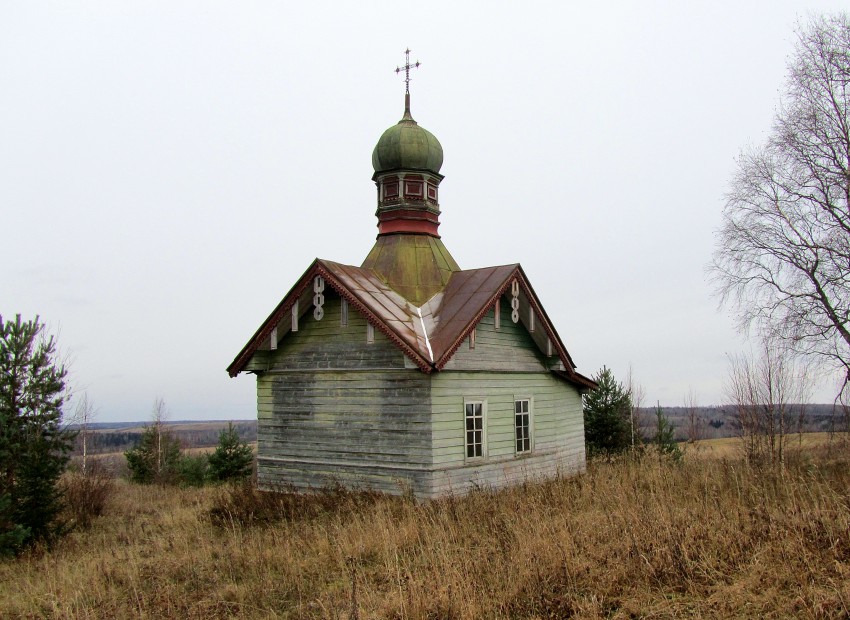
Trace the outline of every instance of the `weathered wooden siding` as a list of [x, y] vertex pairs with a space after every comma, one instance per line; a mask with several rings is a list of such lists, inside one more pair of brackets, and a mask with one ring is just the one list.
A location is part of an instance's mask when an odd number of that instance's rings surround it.
[[[496, 375], [484, 372], [443, 372], [432, 377], [432, 434], [434, 450], [434, 470], [430, 494], [438, 495], [454, 492], [463, 492], [477, 486], [498, 487], [534, 478], [573, 474], [584, 470], [585, 455], [582, 405], [579, 390], [548, 373], [503, 373]], [[486, 451], [482, 459], [467, 459], [465, 454], [464, 399], [485, 401], [486, 405], [485, 431]], [[533, 448], [530, 454], [515, 453], [514, 401], [528, 397], [532, 402], [532, 436]]]
[[[534, 343], [523, 325], [511, 323], [508, 303], [503, 300], [500, 330], [495, 330], [492, 309], [478, 325], [475, 350], [464, 344], [446, 370], [428, 375], [406, 363], [402, 352], [378, 331], [373, 344], [366, 344], [366, 321], [350, 307], [348, 327], [340, 327], [340, 299], [328, 291], [322, 321], [314, 320], [311, 307], [302, 315], [298, 332], [285, 334], [277, 350], [258, 355], [251, 363], [258, 373], [258, 478], [264, 487], [288, 484], [300, 488], [319, 487], [335, 482], [393, 492], [410, 489], [422, 498], [463, 491], [479, 486], [498, 487], [540, 477], [567, 475], [584, 470], [585, 460], [581, 398], [576, 388], [551, 374], [547, 368], [552, 363]], [[465, 458], [464, 399], [486, 402], [486, 455], [479, 460]], [[514, 401], [522, 397], [532, 400], [532, 453], [515, 454]]]
[[341, 327], [341, 301], [338, 295], [326, 289], [324, 309], [324, 316], [320, 322], [313, 318], [313, 306], [309, 305], [300, 318], [298, 332], [289, 333], [282, 339], [276, 352], [271, 352], [268, 369], [274, 371], [284, 370], [345, 369], [400, 369], [405, 367], [403, 353], [381, 333], [376, 330], [374, 343], [366, 345], [366, 319], [349, 306], [347, 327]]
[[[431, 382], [433, 463], [434, 469], [431, 485], [431, 495], [466, 491], [477, 486], [499, 487], [529, 479], [571, 474], [585, 470], [585, 452], [582, 404], [579, 390], [550, 373], [548, 368], [556, 358], [547, 358], [539, 349], [522, 324], [514, 324], [510, 318], [510, 306], [502, 297], [500, 329], [495, 331], [493, 310], [478, 324], [474, 350], [465, 343], [445, 370], [434, 375]], [[467, 459], [465, 451], [464, 400], [479, 400], [486, 403], [485, 430], [486, 452], [482, 459]], [[532, 449], [530, 453], [515, 454], [514, 402], [519, 399], [531, 399]]]
[[325, 317], [317, 322], [309, 311], [303, 315], [297, 332], [288, 334], [267, 361], [268, 371], [258, 375], [258, 480], [265, 487], [288, 484], [301, 488], [323, 486], [336, 482], [394, 492], [409, 487], [419, 495], [426, 495], [431, 460], [429, 378], [417, 369], [405, 369], [403, 355], [381, 332], [376, 332], [374, 344], [366, 344], [366, 321], [350, 307], [348, 327], [340, 327], [340, 301], [336, 295], [326, 294]]
[[479, 370], [537, 372], [544, 371], [550, 363], [557, 363], [557, 356], [547, 358], [538, 348], [521, 323], [515, 324], [511, 321], [511, 309], [507, 298], [503, 296], [500, 300], [501, 308], [500, 330], [495, 329], [494, 311], [492, 308], [479, 323], [476, 330], [475, 348], [470, 350], [468, 340], [462, 344], [453, 357], [445, 366], [443, 370]]

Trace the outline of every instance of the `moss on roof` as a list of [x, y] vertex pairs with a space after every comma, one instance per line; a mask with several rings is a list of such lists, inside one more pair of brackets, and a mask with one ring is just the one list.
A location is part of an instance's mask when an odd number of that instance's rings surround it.
[[405, 113], [404, 118], [395, 125], [387, 129], [382, 135], [373, 151], [372, 160], [373, 167], [376, 173], [400, 169], [427, 170], [438, 174], [443, 162], [443, 150], [437, 138], [427, 130], [421, 127], [410, 117], [409, 113]]
[[440, 239], [426, 235], [411, 235], [401, 234], [380, 236], [361, 267], [372, 269], [387, 285], [413, 304], [420, 306], [438, 292], [444, 289], [452, 273], [461, 270]]

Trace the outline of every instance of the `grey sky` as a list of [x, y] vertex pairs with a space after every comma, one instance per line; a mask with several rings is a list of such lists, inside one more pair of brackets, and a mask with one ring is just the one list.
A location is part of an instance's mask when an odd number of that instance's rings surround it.
[[[130, 1], [114, 2], [1, 2], [0, 19], [0, 314], [41, 315], [72, 359], [72, 382], [96, 401], [102, 421], [148, 419], [155, 396], [164, 397], [174, 419], [243, 418], [255, 415], [254, 377], [229, 379], [224, 369], [315, 256], [359, 265], [375, 240], [375, 204], [370, 155], [376, 140], [403, 112], [403, 80], [392, 72], [408, 46], [422, 63], [411, 83], [413, 117], [440, 139], [444, 150], [441, 235], [462, 268], [521, 262], [580, 371], [591, 376], [605, 363], [622, 379], [631, 366], [650, 403], [679, 406], [690, 387], [703, 405], [721, 403], [727, 354], [746, 347], [726, 313], [717, 311], [705, 274], [728, 180], [740, 147], [764, 140], [770, 127], [798, 19], [847, 7], [844, 2], [359, 2], [355, 3]], [[816, 396], [828, 399], [827, 385]]]

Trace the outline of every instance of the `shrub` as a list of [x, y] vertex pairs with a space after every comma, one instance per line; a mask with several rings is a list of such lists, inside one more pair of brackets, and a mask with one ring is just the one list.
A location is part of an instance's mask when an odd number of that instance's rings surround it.
[[65, 514], [69, 525], [85, 528], [89, 527], [93, 519], [102, 515], [108, 502], [114, 491], [114, 479], [111, 474], [102, 468], [95, 462], [90, 465], [87, 473], [67, 473], [60, 483], [65, 499]]
[[181, 457], [181, 450], [179, 440], [170, 433], [161, 429], [161, 425], [146, 427], [138, 443], [125, 453], [131, 481], [144, 484], [157, 483], [174, 483], [179, 477], [179, 469]]
[[205, 454], [198, 454], [196, 455], [185, 455], [180, 458], [178, 466], [178, 475], [180, 484], [184, 486], [199, 487], [203, 486], [207, 480], [209, 472], [209, 457]]
[[625, 451], [630, 445], [630, 415], [632, 408], [632, 401], [630, 392], [624, 385], [616, 380], [610, 369], [604, 367], [593, 379], [599, 384], [597, 388], [586, 393], [583, 398], [585, 437], [588, 455], [593, 456], [603, 455], [608, 457]]
[[679, 462], [683, 456], [682, 450], [675, 440], [675, 429], [673, 425], [665, 415], [660, 405], [656, 406], [656, 430], [653, 442], [659, 457], [668, 459], [674, 462]]

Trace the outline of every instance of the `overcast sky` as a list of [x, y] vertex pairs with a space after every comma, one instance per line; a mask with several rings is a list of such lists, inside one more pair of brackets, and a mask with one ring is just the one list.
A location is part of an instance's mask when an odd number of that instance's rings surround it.
[[[719, 310], [706, 275], [725, 193], [740, 148], [762, 142], [770, 130], [797, 24], [811, 14], [845, 9], [846, 2], [786, 1], [742, 2], [399, 2], [113, 1], [0, 3], [0, 314], [41, 315], [71, 361], [71, 382], [96, 403], [100, 421], [148, 420], [155, 397], [164, 397], [173, 419], [252, 418], [255, 414], [254, 376], [228, 377], [225, 368], [315, 256], [359, 266], [374, 242], [376, 227], [371, 151], [384, 129], [397, 122], [403, 110], [404, 80], [393, 72], [407, 46], [421, 63], [411, 82], [413, 118], [439, 138], [444, 150], [440, 234], [462, 269], [521, 262], [581, 373], [592, 375], [606, 364], [622, 379], [630, 368], [652, 404], [680, 405], [690, 388], [704, 406], [722, 402], [728, 355], [748, 348], [726, 310]], [[814, 399], [827, 401], [830, 385], [824, 385]]]

